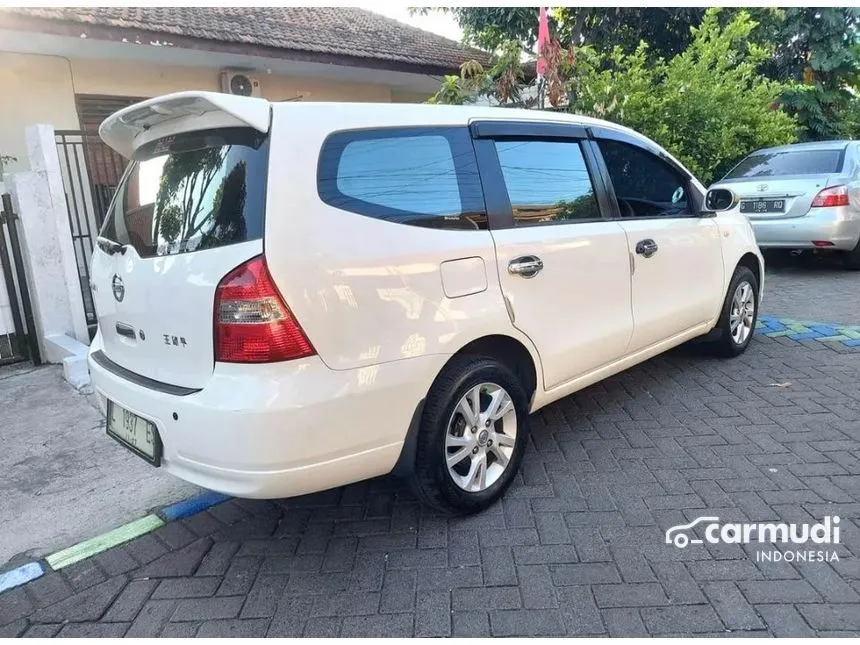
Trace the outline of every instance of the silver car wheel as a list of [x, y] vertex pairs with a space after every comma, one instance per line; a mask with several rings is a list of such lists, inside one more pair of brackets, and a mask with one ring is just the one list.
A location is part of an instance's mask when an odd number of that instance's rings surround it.
[[738, 284], [732, 299], [729, 321], [730, 325], [730, 331], [735, 344], [740, 345], [744, 344], [752, 332], [755, 315], [755, 295], [752, 287], [749, 282], [743, 281]]
[[517, 418], [515, 407], [509, 393], [499, 385], [492, 383], [482, 383], [467, 391], [456, 406], [447, 426], [445, 445], [445, 458], [449, 474], [457, 486], [467, 492], [479, 492], [487, 489], [497, 481], [509, 466], [516, 446]]

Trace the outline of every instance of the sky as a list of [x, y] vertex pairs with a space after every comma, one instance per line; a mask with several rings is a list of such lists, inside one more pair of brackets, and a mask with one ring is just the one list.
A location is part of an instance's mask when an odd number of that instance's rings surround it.
[[374, 12], [427, 31], [458, 41], [462, 39], [462, 31], [452, 17], [438, 12], [432, 11], [425, 16], [417, 15], [411, 17], [407, 7], [391, 5], [386, 6], [383, 2], [371, 7], [370, 10]]

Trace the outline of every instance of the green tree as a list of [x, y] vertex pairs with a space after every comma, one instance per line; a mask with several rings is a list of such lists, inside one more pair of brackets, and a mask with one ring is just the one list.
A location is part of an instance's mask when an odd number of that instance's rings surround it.
[[797, 128], [795, 119], [780, 109], [777, 102], [787, 86], [761, 76], [757, 69], [771, 54], [770, 50], [750, 41], [750, 34], [757, 24], [744, 12], [739, 12], [724, 26], [720, 25], [720, 9], [708, 9], [700, 26], [692, 30], [692, 41], [685, 51], [667, 61], [660, 59], [650, 63], [644, 42], [630, 55], [617, 48], [613, 50], [607, 66], [605, 57], [586, 47], [579, 52], [573, 86], [573, 111], [606, 119], [628, 126], [655, 140], [676, 156], [705, 184], [720, 177], [740, 158], [758, 148], [795, 141]]
[[[860, 46], [857, 41], [860, 15], [854, 7], [790, 8], [753, 7], [748, 9], [728, 8], [721, 12], [719, 22], [725, 27], [742, 11], [749, 14], [759, 26], [746, 37], [752, 42], [769, 50], [770, 54], [759, 62], [758, 71], [773, 80], [788, 84], [779, 100], [801, 123], [801, 139], [860, 138], [860, 102], [856, 94], [860, 79]], [[550, 29], [562, 46], [588, 46], [608, 59], [618, 47], [625, 54], [633, 54], [643, 41], [649, 46], [645, 51], [650, 59], [669, 59], [686, 50], [693, 38], [692, 28], [699, 25], [705, 14], [704, 8], [555, 7], [549, 9]], [[419, 8], [416, 12], [441, 11], [452, 15], [464, 31], [464, 41], [494, 51], [507, 42], [515, 40], [524, 51], [533, 51], [537, 36], [539, 7], [449, 7], [445, 8]]]
[[490, 97], [500, 105], [512, 107], [520, 107], [528, 104], [524, 103], [522, 96], [525, 87], [523, 70], [520, 59], [519, 45], [514, 41], [508, 41], [502, 45], [491, 68], [487, 71], [476, 61], [468, 61], [461, 65], [460, 76], [450, 75], [445, 76], [439, 90], [426, 102], [456, 105], [472, 103], [479, 97]]
[[[557, 77], [567, 100], [553, 103], [559, 108], [608, 120], [633, 128], [658, 142], [683, 162], [705, 184], [719, 177], [741, 158], [757, 148], [796, 141], [797, 120], [779, 107], [778, 100], [788, 87], [759, 74], [759, 67], [772, 56], [772, 49], [759, 45], [750, 38], [756, 24], [746, 12], [736, 12], [728, 21], [721, 9], [708, 9], [700, 26], [691, 30], [691, 42], [684, 51], [667, 60], [649, 55], [649, 47], [643, 41], [631, 54], [616, 46], [608, 56], [588, 45], [575, 50], [575, 61], [559, 56], [554, 57], [564, 74], [548, 74], [546, 78]], [[496, 91], [491, 79], [471, 80], [472, 86], [488, 88], [491, 96]]]
[[860, 124], [858, 118], [860, 103], [851, 88], [857, 88], [860, 83], [860, 48], [859, 39], [860, 15], [856, 8], [818, 8], [792, 7], [778, 13], [761, 35], [773, 34], [774, 56], [766, 71], [772, 77], [784, 81], [796, 81], [782, 96], [782, 101], [799, 119], [804, 129], [802, 138], [811, 139], [851, 138], [860, 135]]
[[[643, 40], [649, 43], [650, 51], [656, 56], [671, 57], [686, 48], [691, 38], [690, 28], [697, 25], [704, 14], [704, 8], [662, 8], [608, 7], [598, 8], [576, 7], [554, 7], [548, 9], [551, 32], [556, 35], [563, 47], [570, 45], [590, 45], [600, 52], [610, 52], [616, 45], [629, 54]], [[536, 45], [539, 7], [425, 7], [412, 10], [419, 14], [433, 10], [447, 13], [455, 19], [463, 30], [465, 41], [475, 46], [494, 51], [508, 41], [517, 41], [529, 52]]]

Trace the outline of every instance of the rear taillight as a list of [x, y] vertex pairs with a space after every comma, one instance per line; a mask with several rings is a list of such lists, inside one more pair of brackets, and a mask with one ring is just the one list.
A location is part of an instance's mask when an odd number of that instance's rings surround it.
[[823, 190], [818, 193], [812, 202], [811, 207], [824, 207], [849, 206], [848, 187], [843, 185], [829, 188]]
[[269, 272], [263, 256], [258, 256], [237, 267], [223, 278], [216, 289], [214, 313], [214, 332], [215, 360], [220, 362], [261, 363], [284, 361], [310, 356], [316, 353], [313, 347], [279, 293]]

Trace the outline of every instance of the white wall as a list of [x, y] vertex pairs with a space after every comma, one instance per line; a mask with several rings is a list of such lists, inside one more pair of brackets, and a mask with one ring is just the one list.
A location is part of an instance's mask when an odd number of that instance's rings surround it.
[[43, 359], [49, 362], [59, 362], [64, 356], [54, 352], [47, 340], [53, 336], [63, 336], [76, 339], [81, 343], [88, 343], [89, 339], [68, 218], [68, 210], [60, 170], [53, 128], [47, 125], [30, 125], [25, 133], [31, 171], [13, 173], [7, 179], [16, 213], [25, 273], [35, 321], [35, 329], [27, 331], [37, 334]]

